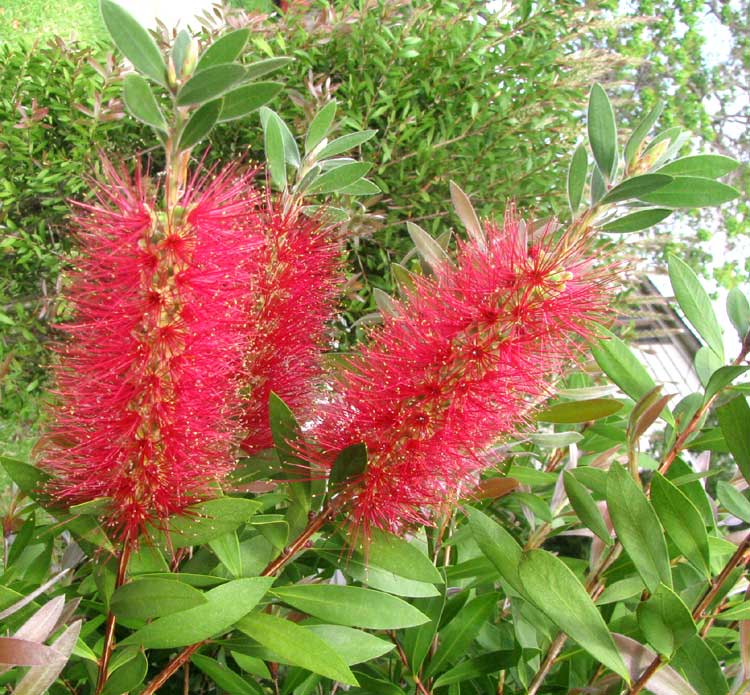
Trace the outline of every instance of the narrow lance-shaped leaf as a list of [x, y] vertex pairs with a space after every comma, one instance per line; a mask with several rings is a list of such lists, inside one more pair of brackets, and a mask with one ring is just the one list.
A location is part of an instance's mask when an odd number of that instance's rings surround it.
[[550, 618], [557, 626], [600, 662], [629, 682], [629, 673], [601, 615], [584, 587], [573, 573], [559, 558], [544, 550], [532, 550], [523, 554], [518, 570], [519, 576], [525, 592], [537, 608]]
[[638, 624], [650, 645], [663, 655], [669, 656], [686, 641], [696, 634], [697, 628], [688, 608], [678, 595], [664, 584], [660, 584], [656, 592], [645, 602], [639, 605], [637, 611]]
[[597, 399], [582, 400], [564, 403], [557, 403], [536, 413], [536, 419], [542, 422], [562, 424], [570, 424], [581, 423], [605, 418], [621, 410], [624, 405], [614, 399], [596, 398]]
[[229, 91], [244, 78], [244, 67], [234, 64], [225, 64], [208, 68], [194, 75], [182, 86], [177, 95], [177, 105], [186, 106], [193, 104], [201, 104], [213, 100]]
[[607, 489], [607, 503], [610, 516], [617, 535], [649, 590], [654, 591], [660, 581], [671, 588], [672, 582], [667, 546], [663, 535], [659, 532], [660, 526], [657, 514], [640, 488], [621, 465], [614, 463], [608, 474]]
[[450, 181], [450, 190], [452, 203], [455, 210], [465, 228], [468, 235], [480, 248], [484, 249], [486, 246], [486, 237], [482, 226], [474, 208], [469, 198], [466, 194], [455, 182]]
[[138, 120], [162, 131], [166, 131], [167, 124], [148, 83], [144, 78], [136, 74], [130, 74], [125, 77], [123, 85], [123, 100], [130, 113]]
[[680, 307], [688, 320], [719, 358], [723, 361], [724, 357], [723, 338], [722, 332], [714, 312], [710, 298], [702, 286], [695, 273], [685, 262], [671, 254], [668, 260], [669, 275], [673, 290]]
[[100, 9], [104, 23], [116, 46], [138, 71], [166, 87], [166, 66], [162, 55], [157, 45], [146, 29], [141, 26], [134, 17], [118, 4], [112, 0], [100, 0]]
[[422, 228], [418, 225], [411, 222], [407, 222], [407, 230], [415, 246], [420, 258], [430, 269], [434, 270], [440, 267], [443, 263], [448, 262], [448, 256], [439, 243]]
[[588, 135], [594, 157], [598, 168], [605, 179], [609, 180], [614, 177], [617, 169], [617, 133], [614, 112], [604, 89], [598, 84], [594, 84], [590, 93], [588, 109]]
[[310, 193], [322, 194], [339, 192], [350, 186], [366, 175], [372, 166], [371, 163], [361, 162], [347, 162], [327, 171], [317, 178], [312, 184], [309, 189]]
[[278, 118], [269, 118], [264, 127], [264, 141], [266, 158], [270, 175], [272, 181], [279, 190], [285, 190], [287, 183], [286, 160], [285, 156], [283, 136], [278, 122]]
[[750, 408], [745, 398], [740, 396], [729, 401], [717, 409], [717, 413], [721, 430], [725, 440], [736, 463], [745, 479], [750, 483], [750, 425]]
[[721, 205], [736, 199], [739, 195], [739, 190], [717, 181], [700, 177], [684, 176], [676, 176], [671, 182], [655, 191], [639, 196], [640, 200], [659, 206], [675, 208], [697, 208]]
[[509, 584], [519, 593], [523, 595], [524, 589], [518, 574], [518, 567], [521, 560], [522, 550], [519, 544], [503, 527], [479, 510], [472, 508], [468, 508], [469, 527], [476, 542], [482, 552], [492, 563], [500, 573], [504, 580]]
[[305, 143], [305, 148], [306, 152], [310, 152], [325, 138], [333, 123], [336, 114], [337, 104], [335, 100], [331, 100], [321, 108], [310, 123], [306, 136]]
[[673, 178], [669, 176], [661, 174], [646, 174], [627, 179], [610, 190], [601, 198], [601, 204], [613, 203], [630, 199], [634, 199], [657, 190], [665, 186], [671, 182]]
[[341, 154], [368, 141], [376, 135], [377, 130], [365, 130], [338, 137], [329, 143], [318, 153], [317, 157], [319, 161]]
[[592, 496], [580, 482], [568, 471], [564, 471], [563, 476], [564, 487], [571, 505], [582, 523], [594, 533], [607, 545], [611, 545], [613, 541], [605, 522]]
[[567, 183], [567, 192], [569, 205], [573, 216], [577, 211], [581, 202], [588, 170], [588, 158], [586, 150], [583, 145], [579, 145], [576, 149], [571, 160], [568, 172]]
[[365, 443], [358, 443], [344, 449], [336, 458], [329, 474], [329, 484], [335, 487], [346, 483], [346, 482], [363, 474], [367, 465], [367, 449]]
[[664, 105], [660, 100], [651, 110], [638, 124], [629, 138], [625, 148], [625, 161], [629, 167], [638, 153], [640, 148], [648, 133], [656, 122], [663, 111]]
[[722, 155], [708, 154], [693, 155], [680, 158], [669, 163], [660, 168], [657, 172], [677, 176], [695, 176], [709, 178], [718, 178], [731, 172], [739, 166], [739, 161]]
[[649, 208], [649, 209], [637, 211], [612, 220], [602, 225], [600, 229], [605, 232], [612, 233], [628, 233], [642, 230], [655, 225], [667, 218], [673, 211], [667, 208]]
[[740, 288], [733, 288], [729, 293], [727, 297], [727, 313], [741, 341], [743, 341], [750, 333], [750, 303]]
[[222, 64], [231, 63], [239, 57], [246, 44], [250, 34], [250, 30], [246, 28], [242, 28], [230, 32], [224, 35], [211, 44], [199, 58], [196, 68], [196, 72]]
[[180, 137], [179, 144], [179, 148], [184, 151], [193, 147], [210, 134], [217, 121], [222, 108], [221, 99], [205, 103], [192, 114], [183, 131]]

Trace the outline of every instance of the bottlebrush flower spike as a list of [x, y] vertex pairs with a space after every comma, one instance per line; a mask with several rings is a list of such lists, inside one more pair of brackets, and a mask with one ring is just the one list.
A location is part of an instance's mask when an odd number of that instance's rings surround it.
[[253, 305], [250, 311], [251, 337], [244, 366], [243, 379], [248, 395], [244, 405], [244, 423], [248, 432], [242, 446], [249, 454], [273, 445], [269, 422], [268, 406], [270, 393], [274, 392], [298, 415], [304, 415], [310, 405], [322, 372], [321, 362], [327, 330], [335, 311], [335, 300], [340, 292], [343, 279], [340, 264], [340, 242], [331, 226], [318, 217], [308, 217], [295, 209], [286, 213], [277, 209], [276, 202], [269, 200], [261, 219], [264, 242], [258, 254], [258, 269], [253, 282]]
[[81, 246], [68, 295], [74, 319], [63, 327], [69, 338], [59, 347], [60, 357], [56, 371], [57, 401], [41, 464], [54, 475], [49, 490], [64, 505], [109, 497], [105, 521], [127, 543], [134, 543], [141, 532], [211, 493], [212, 486], [232, 468], [238, 403], [236, 393], [246, 340], [247, 300], [254, 249], [259, 243], [255, 216], [258, 198], [252, 185], [253, 173], [240, 175], [235, 168], [193, 176], [171, 218], [155, 209], [155, 193], [150, 191], [139, 169], [132, 180], [127, 173], [105, 163], [107, 182], [99, 185], [97, 205], [82, 205], [75, 221]]
[[587, 235], [555, 234], [551, 223], [527, 237], [527, 226], [510, 209], [502, 227], [486, 223], [484, 232], [459, 245], [456, 266], [447, 261], [436, 265], [434, 278], [419, 278], [371, 337], [369, 343], [350, 359], [344, 372], [335, 377], [333, 394], [315, 431], [322, 452], [311, 457], [329, 467], [339, 450], [362, 441], [370, 454], [366, 472], [350, 486], [352, 524], [366, 533], [371, 525], [395, 532], [412, 523], [430, 523], [435, 511], [452, 503], [476, 484], [478, 472], [491, 465], [486, 449], [500, 437], [516, 431], [528, 421], [535, 405], [549, 393], [551, 381], [581, 353], [582, 340], [591, 336], [594, 322], [602, 318], [611, 290], [611, 269], [593, 269]]

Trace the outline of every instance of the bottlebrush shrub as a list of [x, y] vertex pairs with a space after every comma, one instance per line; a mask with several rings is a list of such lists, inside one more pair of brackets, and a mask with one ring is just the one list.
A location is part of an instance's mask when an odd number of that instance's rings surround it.
[[71, 339], [59, 346], [60, 360], [55, 370], [57, 402], [41, 465], [54, 476], [49, 491], [67, 506], [102, 498], [108, 508], [103, 518], [127, 544], [135, 543], [140, 533], [199, 500], [232, 468], [237, 432], [239, 378], [247, 341], [251, 272], [260, 240], [256, 213], [258, 195], [253, 184], [254, 172], [240, 174], [233, 165], [218, 173], [195, 173], [176, 207], [168, 213], [157, 211], [157, 190], [148, 187], [139, 168], [132, 179], [120, 168], [104, 164], [108, 180], [98, 186], [98, 205], [80, 205], [75, 228], [82, 249], [70, 278], [69, 302], [73, 316], [62, 328]]
[[391, 301], [384, 313], [383, 326], [373, 332], [367, 345], [346, 361], [346, 368], [334, 374], [334, 393], [324, 406], [315, 436], [331, 466], [341, 449], [362, 442], [367, 446], [368, 464], [351, 502], [353, 523], [367, 531], [371, 525], [397, 533], [405, 526], [432, 522], [435, 510], [446, 511], [476, 486], [478, 472], [496, 463], [485, 449], [504, 435], [514, 433], [531, 423], [533, 408], [551, 392], [551, 385], [581, 352], [581, 338], [590, 338], [613, 293], [613, 269], [601, 266], [595, 269], [590, 233], [574, 229], [556, 236], [554, 221], [535, 229], [521, 220], [511, 206], [502, 224], [486, 223], [469, 241], [459, 241], [455, 264], [446, 257], [433, 262], [434, 276], [412, 276], [401, 301]]

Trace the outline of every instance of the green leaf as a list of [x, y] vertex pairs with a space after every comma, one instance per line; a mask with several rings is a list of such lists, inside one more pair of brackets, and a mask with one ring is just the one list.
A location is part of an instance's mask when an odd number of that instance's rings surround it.
[[713, 351], [723, 362], [724, 358], [723, 337], [722, 332], [714, 312], [710, 298], [702, 286], [695, 273], [685, 262], [671, 254], [668, 258], [668, 265], [670, 281], [678, 303], [690, 323]]
[[580, 482], [568, 471], [563, 472], [563, 482], [565, 490], [572, 507], [583, 524], [593, 532], [607, 545], [611, 545], [613, 541], [605, 522], [592, 496]]
[[750, 408], [744, 397], [736, 397], [720, 407], [716, 411], [722, 433], [732, 455], [742, 474], [749, 483], [750, 481], [750, 426]]
[[581, 423], [605, 418], [621, 410], [624, 404], [612, 399], [597, 398], [593, 399], [555, 404], [537, 413], [535, 418], [539, 421], [558, 424], [570, 424]]
[[330, 142], [322, 149], [318, 155], [318, 161], [341, 154], [351, 149], [360, 145], [374, 137], [378, 131], [374, 130], [364, 130], [339, 137]]
[[610, 221], [602, 225], [600, 229], [605, 232], [612, 233], [626, 233], [638, 231], [648, 228], [657, 224], [665, 219], [672, 213], [672, 209], [660, 208], [650, 208], [628, 214], [624, 216]]
[[414, 603], [423, 613], [429, 617], [429, 621], [421, 626], [405, 631], [402, 643], [409, 663], [414, 673], [419, 672], [437, 633], [445, 605], [445, 594], [440, 594], [439, 596], [422, 599], [417, 599]]
[[104, 23], [116, 46], [140, 73], [144, 74], [163, 86], [166, 86], [166, 65], [159, 49], [147, 30], [138, 23], [135, 18], [119, 5], [111, 0], [100, 0], [100, 9]]
[[264, 144], [269, 173], [272, 181], [278, 189], [283, 191], [287, 185], [286, 159], [285, 154], [284, 141], [282, 132], [278, 117], [269, 117], [264, 126]]
[[182, 582], [168, 579], [144, 577], [124, 585], [115, 590], [110, 603], [111, 610], [119, 618], [142, 620], [161, 617], [192, 608], [208, 602], [203, 593], [189, 585]]
[[131, 635], [118, 644], [139, 644], [146, 648], [157, 649], [164, 649], [184, 646], [196, 643], [222, 633], [250, 612], [261, 599], [274, 582], [274, 578], [262, 577], [237, 579], [219, 586], [204, 594], [207, 603], [159, 618]]
[[688, 497], [675, 485], [657, 472], [653, 476], [651, 487], [651, 500], [660, 521], [675, 546], [690, 562], [706, 576], [710, 575], [709, 565], [710, 561], [708, 538], [704, 521], [699, 511]]
[[648, 600], [637, 607], [637, 617], [640, 628], [649, 644], [661, 654], [669, 656], [685, 642], [696, 634], [697, 630], [689, 609], [676, 593], [662, 583]]
[[707, 178], [686, 176], [674, 177], [672, 182], [653, 192], [638, 197], [642, 201], [663, 207], [680, 208], [699, 208], [720, 205], [735, 199], [739, 196], [739, 191], [728, 185]]
[[339, 194], [356, 196], [365, 195], [374, 195], [380, 193], [381, 189], [374, 183], [370, 179], [362, 178], [354, 183], [339, 190]]
[[658, 516], [640, 488], [621, 465], [613, 464], [608, 474], [607, 491], [607, 504], [611, 519], [617, 535], [649, 590], [653, 592], [661, 581], [671, 589], [672, 583], [670, 566], [666, 542], [661, 532]]
[[105, 686], [102, 691], [101, 695], [122, 695], [136, 690], [145, 679], [148, 669], [148, 662], [145, 655], [141, 652], [137, 652], [134, 657], [118, 668], [108, 676]]
[[[243, 567], [242, 558], [239, 541], [236, 531], [232, 531], [228, 533], [211, 540], [208, 544], [213, 552], [222, 564], [234, 578], [240, 578], [243, 574]], [[257, 515], [254, 520], [257, 521]]]
[[357, 681], [342, 658], [324, 640], [309, 629], [273, 615], [262, 613], [253, 613], [240, 620], [235, 627], [289, 663], [296, 665], [323, 676], [346, 684], [357, 685]]
[[651, 129], [663, 111], [664, 105], [660, 100], [654, 107], [638, 124], [629, 138], [625, 148], [625, 159], [628, 166], [633, 162], [640, 149], [641, 145]]
[[[367, 562], [357, 553], [347, 560], [346, 564], [342, 571], [347, 575], [371, 588], [391, 594], [406, 597], [428, 597], [440, 595], [433, 583], [423, 582], [407, 579], [393, 572], [380, 568], [370, 562]], [[333, 565], [338, 564], [340, 559], [338, 555], [333, 553], [324, 553], [325, 557], [330, 560]]]
[[[604, 373], [625, 393], [637, 402], [656, 386], [651, 376], [626, 344], [616, 336], [605, 329], [599, 328], [600, 332], [605, 336], [596, 347], [592, 348], [592, 353], [597, 363]], [[661, 415], [669, 424], [675, 424], [671, 414], [666, 408]]]
[[587, 176], [588, 168], [588, 158], [586, 150], [583, 145], [579, 145], [576, 149], [571, 160], [568, 172], [567, 183], [567, 191], [569, 206], [574, 216], [580, 205]]
[[658, 173], [668, 174], [674, 176], [693, 176], [714, 179], [728, 174], [739, 166], [739, 162], [723, 155], [705, 154], [682, 157], [669, 163], [659, 169]]
[[123, 100], [130, 113], [138, 120], [161, 131], [166, 132], [167, 124], [147, 80], [137, 74], [129, 74], [124, 78], [123, 89]]
[[241, 118], [263, 106], [273, 99], [283, 89], [283, 84], [278, 82], [258, 82], [230, 90], [224, 95], [221, 112], [219, 118], [219, 122], [227, 122]]
[[333, 123], [336, 114], [337, 104], [335, 100], [331, 100], [321, 108], [310, 123], [307, 132], [305, 142], [305, 151], [309, 153], [325, 138]]
[[266, 107], [261, 107], [258, 112], [264, 131], [269, 120], [275, 120], [281, 133], [283, 144], [285, 161], [296, 169], [300, 167], [301, 161], [299, 150], [297, 144], [293, 135], [284, 121], [277, 113]]
[[171, 55], [173, 65], [178, 76], [182, 76], [183, 69], [188, 52], [192, 42], [191, 33], [183, 28], [177, 35], [172, 46]]
[[23, 493], [35, 500], [42, 489], [51, 479], [50, 475], [36, 467], [19, 460], [4, 456], [0, 456], [0, 463], [10, 478], [18, 487]]
[[217, 99], [204, 104], [195, 111], [191, 116], [180, 136], [179, 145], [180, 150], [187, 150], [191, 148], [207, 136], [215, 125], [222, 110], [222, 103], [220, 99]]
[[[694, 355], [693, 363], [696, 372], [702, 385], [707, 387], [712, 375], [722, 367], [723, 361], [709, 346], [702, 345]], [[699, 393], [694, 393], [682, 400], [679, 405], [685, 402], [688, 397], [694, 399], [695, 406], [690, 414], [691, 416], [704, 400]], [[680, 424], [683, 426], [687, 423], [687, 419]]]
[[281, 464], [291, 472], [295, 472], [300, 465], [306, 465], [304, 461], [298, 457], [295, 451], [296, 444], [302, 442], [302, 431], [293, 413], [278, 395], [271, 392], [269, 399], [269, 420], [276, 453]]
[[204, 70], [213, 67], [223, 64], [231, 63], [239, 57], [246, 44], [250, 34], [250, 30], [246, 28], [242, 28], [228, 33], [224, 35], [211, 44], [200, 57], [195, 69], [196, 73]]
[[195, 545], [201, 545], [232, 531], [248, 521], [261, 508], [261, 503], [254, 500], [231, 497], [221, 497], [187, 508], [181, 515], [170, 518], [168, 531], [173, 549]]
[[366, 470], [368, 457], [365, 443], [358, 443], [343, 449], [336, 458], [331, 468], [329, 476], [329, 485], [335, 487], [343, 485], [354, 479], [360, 477]]
[[617, 132], [614, 112], [610, 102], [603, 88], [598, 84], [593, 84], [590, 94], [588, 109], [588, 137], [597, 166], [604, 178], [608, 181], [615, 176], [617, 168]]
[[290, 64], [294, 59], [287, 57], [275, 57], [254, 62], [247, 66], [245, 72], [245, 81], [253, 80], [276, 71]]
[[253, 682], [247, 680], [233, 671], [227, 666], [209, 657], [202, 655], [192, 655], [191, 661], [195, 666], [212, 680], [221, 690], [225, 691], [231, 695], [263, 695], [263, 690]]
[[469, 507], [467, 511], [470, 529], [477, 544], [482, 552], [496, 568], [505, 581], [520, 594], [524, 595], [524, 588], [518, 574], [518, 567], [521, 560], [522, 552], [521, 546], [517, 542], [503, 527], [479, 510]]
[[743, 341], [750, 331], [750, 303], [739, 288], [734, 288], [728, 292], [727, 301], [727, 313], [734, 327], [738, 334], [740, 341]]
[[583, 586], [575, 575], [559, 558], [544, 550], [531, 550], [523, 554], [518, 570], [520, 580], [526, 594], [540, 611], [596, 659], [629, 682], [629, 673], [601, 615]]
[[596, 601], [596, 605], [605, 605], [613, 603], [618, 603], [625, 600], [642, 594], [645, 588], [641, 578], [637, 575], [633, 575], [623, 579], [612, 583], [607, 586]]
[[486, 249], [486, 245], [487, 241], [485, 232], [470, 199], [467, 195], [454, 181], [450, 181], [449, 186], [452, 204], [467, 233], [468, 237], [481, 249]]
[[592, 206], [597, 204], [599, 202], [606, 192], [606, 182], [598, 167], [593, 167], [590, 182], [591, 202]]
[[411, 543], [400, 537], [376, 528], [372, 528], [368, 539], [354, 539], [354, 547], [366, 557], [368, 563], [410, 580], [435, 584], [443, 584], [443, 577], [427, 556]]
[[305, 625], [307, 629], [319, 637], [331, 647], [344, 661], [349, 666], [377, 658], [391, 651], [395, 647], [393, 643], [379, 638], [365, 632], [344, 626], [320, 624], [322, 625]]
[[683, 644], [672, 660], [671, 665], [678, 671], [683, 673], [691, 684], [700, 695], [727, 695], [729, 687], [716, 657], [704, 641], [696, 635]]
[[440, 675], [433, 684], [434, 689], [468, 680], [474, 679], [482, 675], [496, 672], [514, 667], [517, 663], [517, 654], [512, 650], [497, 650], [464, 661]]
[[711, 375], [707, 384], [704, 399], [705, 403], [711, 398], [733, 382], [738, 377], [750, 369], [750, 366], [742, 365], [730, 365], [728, 366], [722, 366]]
[[445, 666], [458, 660], [465, 654], [483, 626], [487, 623], [496, 611], [499, 600], [499, 595], [492, 593], [486, 593], [466, 603], [453, 620], [448, 623], [439, 633], [439, 647], [431, 659], [424, 675], [429, 677], [441, 671]]
[[627, 179], [618, 185], [609, 190], [602, 198], [600, 202], [604, 204], [617, 202], [630, 199], [640, 198], [644, 195], [662, 188], [673, 181], [672, 177], [661, 174], [645, 174]]
[[442, 264], [448, 261], [448, 256], [446, 252], [438, 242], [431, 235], [418, 225], [411, 222], [406, 222], [407, 230], [411, 238], [415, 245], [416, 250], [421, 260], [433, 271], [440, 267]]
[[315, 584], [276, 587], [271, 593], [286, 603], [319, 619], [336, 624], [373, 629], [396, 629], [418, 625], [426, 622], [428, 618], [415, 608], [401, 599], [384, 593], [359, 587]]
[[194, 104], [202, 104], [221, 96], [229, 91], [244, 78], [245, 72], [242, 66], [234, 64], [223, 64], [207, 68], [193, 75], [179, 90], [176, 101], [178, 106], [186, 106]]
[[737, 489], [731, 484], [720, 480], [717, 484], [717, 499], [728, 512], [740, 519], [746, 522], [750, 523], [750, 501]]
[[338, 192], [353, 184], [367, 174], [372, 166], [370, 163], [360, 162], [347, 162], [327, 171], [317, 178], [310, 187], [309, 192], [314, 193], [321, 194]]
[[716, 616], [720, 620], [750, 620], [750, 601], [743, 601], [741, 603], [721, 612]]
[[658, 385], [644, 396], [636, 403], [631, 411], [626, 431], [627, 441], [631, 448], [635, 448], [639, 439], [657, 419], [673, 395], [661, 396], [662, 385]]

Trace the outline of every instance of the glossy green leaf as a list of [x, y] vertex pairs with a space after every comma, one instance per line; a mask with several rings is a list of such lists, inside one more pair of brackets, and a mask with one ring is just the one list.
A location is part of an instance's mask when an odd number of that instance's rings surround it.
[[691, 684], [700, 695], [727, 695], [729, 687], [720, 665], [716, 657], [708, 646], [700, 637], [696, 635], [685, 642], [672, 659], [671, 664], [676, 670], [683, 673]]
[[355, 539], [353, 546], [367, 558], [367, 563], [389, 571], [408, 579], [435, 584], [443, 584], [443, 577], [428, 557], [413, 544], [398, 536], [376, 528], [372, 528], [368, 540]]
[[660, 384], [646, 394], [634, 405], [629, 418], [626, 433], [628, 443], [631, 447], [635, 446], [640, 438], [656, 420], [664, 409], [668, 402], [674, 395], [670, 394], [663, 396], [661, 394], [663, 386]]
[[565, 490], [571, 505], [582, 523], [593, 532], [607, 545], [611, 545], [613, 541], [605, 522], [593, 498], [586, 488], [568, 471], [563, 472], [563, 481]]
[[305, 140], [305, 150], [309, 153], [326, 137], [333, 123], [336, 114], [337, 104], [335, 100], [331, 100], [320, 109], [310, 123], [307, 132]]
[[588, 171], [588, 158], [586, 150], [583, 145], [579, 145], [576, 149], [571, 160], [568, 171], [567, 182], [567, 192], [569, 205], [573, 216], [577, 211], [581, 202]]
[[295, 445], [302, 440], [302, 431], [293, 413], [278, 395], [272, 392], [269, 397], [269, 417], [272, 435], [277, 456], [282, 464], [294, 471], [295, 467], [305, 463], [296, 455]]
[[736, 379], [750, 369], [750, 367], [745, 365], [729, 365], [727, 366], [722, 366], [711, 375], [706, 386], [705, 395], [705, 401], [707, 401], [722, 390], [728, 386]]
[[738, 334], [740, 341], [744, 340], [746, 336], [750, 333], [750, 303], [746, 297], [740, 289], [736, 287], [729, 291], [727, 298], [727, 313], [731, 322]]
[[166, 132], [167, 124], [147, 80], [137, 74], [130, 74], [125, 77], [123, 84], [123, 100], [130, 113], [138, 120], [161, 131]]
[[274, 582], [274, 578], [256, 577], [235, 580], [219, 586], [205, 593], [206, 603], [157, 619], [131, 635], [119, 643], [120, 645], [135, 644], [154, 649], [164, 649], [184, 646], [202, 641], [225, 631], [253, 609]]
[[709, 572], [709, 564], [710, 560], [707, 531], [701, 514], [688, 497], [674, 484], [658, 473], [654, 473], [651, 486], [651, 501], [660, 521], [673, 543], [688, 560], [706, 576]]
[[608, 180], [614, 177], [617, 169], [617, 132], [614, 112], [608, 97], [602, 87], [598, 84], [593, 84], [590, 94], [588, 108], [588, 137], [596, 164], [604, 178]]
[[220, 497], [188, 508], [180, 515], [171, 518], [168, 525], [170, 542], [174, 548], [186, 547], [192, 545], [201, 545], [232, 531], [248, 521], [258, 510], [262, 506], [259, 502], [242, 498], [228, 497]]
[[180, 136], [179, 147], [182, 151], [192, 148], [209, 134], [217, 122], [222, 109], [222, 101], [219, 99], [205, 103], [192, 114]]
[[141, 684], [145, 679], [148, 669], [148, 662], [145, 655], [139, 651], [133, 658], [129, 660], [110, 674], [101, 695], [121, 695], [136, 691]]
[[242, 118], [271, 101], [283, 89], [283, 84], [278, 82], [257, 82], [234, 89], [228, 92], [223, 96], [221, 113], [218, 119], [219, 122], [226, 122]]
[[227, 665], [223, 664], [212, 658], [202, 655], [193, 655], [190, 661], [194, 665], [214, 682], [222, 691], [226, 691], [229, 695], [263, 695], [263, 689], [252, 681], [247, 680], [240, 675], [231, 670]]
[[246, 28], [242, 28], [230, 32], [222, 36], [211, 44], [200, 57], [195, 69], [196, 73], [209, 68], [224, 64], [231, 63], [239, 57], [246, 44], [250, 34], [250, 30]]
[[270, 671], [263, 660], [259, 658], [234, 651], [231, 651], [231, 655], [234, 660], [241, 669], [246, 672], [257, 676], [260, 678], [271, 680], [272, 678]]
[[607, 503], [611, 520], [618, 537], [650, 591], [654, 591], [660, 582], [671, 588], [672, 582], [667, 546], [655, 511], [641, 489], [621, 465], [613, 464], [608, 474], [607, 491]]
[[[371, 588], [398, 596], [409, 597], [429, 597], [439, 595], [438, 591], [433, 583], [423, 582], [405, 578], [393, 572], [378, 567], [371, 562], [366, 562], [361, 555], [357, 554], [347, 559], [346, 566], [341, 570], [347, 575]], [[332, 553], [323, 554], [334, 564], [338, 563], [339, 555]]]
[[[230, 531], [230, 532], [209, 541], [208, 545], [222, 564], [229, 572], [232, 577], [237, 578], [243, 576], [243, 567], [242, 558], [239, 541], [236, 531]], [[258, 520], [256, 515], [254, 521]]]
[[331, 647], [344, 661], [349, 666], [377, 658], [393, 650], [395, 645], [391, 642], [354, 628], [338, 625], [331, 625], [322, 624], [318, 625], [305, 625], [307, 629], [319, 637]]
[[208, 601], [202, 592], [183, 582], [160, 578], [144, 577], [126, 584], [115, 590], [110, 603], [111, 610], [119, 618], [142, 620], [161, 617], [204, 604]]
[[504, 528], [484, 513], [474, 508], [468, 507], [467, 511], [469, 527], [476, 542], [482, 552], [496, 568], [506, 582], [523, 596], [524, 590], [518, 574], [518, 567], [521, 560], [522, 552], [521, 546], [517, 542]]
[[718, 500], [727, 511], [738, 518], [750, 524], [750, 502], [745, 495], [731, 484], [724, 481], [719, 481], [716, 488]]
[[600, 228], [602, 231], [610, 233], [628, 233], [642, 230], [655, 225], [667, 218], [674, 211], [666, 208], [650, 208], [628, 214], [603, 224]]
[[308, 192], [319, 194], [332, 193], [340, 191], [353, 184], [367, 174], [372, 165], [364, 162], [348, 162], [327, 171], [318, 177], [310, 187]]
[[363, 442], [344, 448], [337, 456], [331, 468], [329, 476], [329, 484], [334, 487], [346, 484], [353, 479], [360, 477], [366, 470], [368, 457], [366, 445]]
[[555, 404], [538, 412], [535, 417], [539, 421], [558, 424], [570, 424], [581, 423], [605, 418], [621, 410], [624, 404], [612, 399], [599, 398], [594, 399]]
[[352, 685], [357, 685], [357, 681], [345, 662], [327, 642], [309, 629], [276, 616], [264, 613], [253, 613], [240, 620], [235, 627], [288, 662], [337, 681]]
[[293, 59], [288, 57], [277, 57], [275, 58], [269, 58], [254, 62], [247, 66], [245, 70], [245, 80], [254, 80], [283, 68], [293, 62]]
[[364, 130], [339, 137], [327, 144], [318, 154], [318, 161], [341, 154], [368, 141], [376, 135], [377, 130]]
[[625, 148], [625, 160], [629, 166], [634, 160], [640, 149], [643, 142], [663, 111], [664, 105], [660, 100], [643, 119], [638, 124], [629, 138]]
[[562, 630], [601, 663], [629, 681], [628, 671], [603, 619], [584, 587], [575, 575], [559, 558], [544, 550], [533, 550], [523, 553], [518, 569], [519, 578], [526, 594], [540, 610]]
[[613, 603], [618, 603], [625, 600], [642, 594], [645, 588], [642, 579], [637, 575], [633, 575], [621, 580], [619, 580], [607, 585], [596, 601], [596, 605], [605, 605]]
[[194, 104], [201, 104], [215, 99], [228, 92], [244, 78], [245, 72], [242, 66], [235, 64], [223, 64], [207, 68], [195, 74], [180, 88], [176, 99], [178, 106], [186, 106]]
[[564, 448], [583, 440], [583, 435], [578, 432], [570, 431], [568, 432], [542, 433], [534, 433], [529, 436], [529, 440], [534, 444], [542, 448]]
[[274, 113], [274, 117], [269, 117], [264, 126], [264, 144], [268, 168], [271, 180], [279, 190], [285, 190], [287, 183], [286, 158], [285, 154], [283, 134], [279, 123], [279, 119]]
[[678, 176], [670, 183], [653, 192], [639, 196], [640, 200], [652, 204], [664, 207], [679, 208], [697, 208], [715, 206], [734, 200], [739, 196], [739, 191], [728, 185], [706, 178], [690, 176]]
[[402, 644], [409, 663], [414, 673], [419, 671], [430, 649], [438, 630], [446, 601], [445, 596], [442, 592], [439, 596], [414, 600], [414, 605], [429, 618], [428, 622], [404, 632]]
[[649, 644], [661, 654], [669, 656], [685, 642], [696, 634], [697, 630], [689, 609], [678, 595], [664, 584], [660, 584], [657, 589], [646, 602], [640, 604], [637, 609], [637, 617], [640, 628]]
[[9, 477], [18, 487], [25, 494], [36, 500], [38, 494], [51, 478], [49, 474], [36, 467], [19, 460], [5, 456], [0, 456], [0, 463]]
[[113, 0], [100, 0], [100, 9], [105, 26], [117, 47], [139, 72], [149, 77], [161, 85], [166, 86], [166, 66], [160, 50], [146, 29], [141, 26], [134, 17]]
[[401, 599], [384, 593], [359, 587], [315, 584], [283, 586], [273, 589], [272, 594], [286, 603], [317, 618], [336, 624], [373, 629], [396, 629], [418, 625], [426, 622], [428, 618], [415, 608]]
[[745, 398], [741, 396], [729, 401], [716, 410], [722, 434], [736, 463], [745, 479], [750, 483], [750, 425], [750, 408]]
[[632, 199], [639, 198], [663, 187], [672, 182], [673, 178], [663, 174], [645, 174], [627, 179], [610, 190], [605, 194], [601, 200], [602, 204], [612, 203]]
[[598, 496], [602, 498], [606, 496], [607, 471], [591, 466], [579, 466], [571, 470], [571, 473], [575, 478]]
[[678, 303], [690, 323], [720, 359], [724, 360], [723, 336], [710, 299], [693, 270], [685, 262], [671, 254], [668, 259], [668, 265], [670, 281]]
[[446, 666], [459, 660], [468, 650], [484, 624], [490, 620], [497, 610], [500, 597], [493, 593], [487, 593], [473, 599], [463, 606], [455, 618], [448, 623], [440, 632], [437, 650], [431, 658], [424, 675], [429, 677], [441, 671]]
[[739, 162], [729, 157], [712, 154], [702, 154], [683, 157], [672, 161], [659, 169], [657, 172], [674, 176], [693, 176], [707, 178], [718, 178], [727, 174], [739, 167]]
[[737, 620], [750, 620], [750, 601], [743, 601], [743, 602], [719, 613], [717, 618], [721, 620], [728, 620], [732, 621]]

